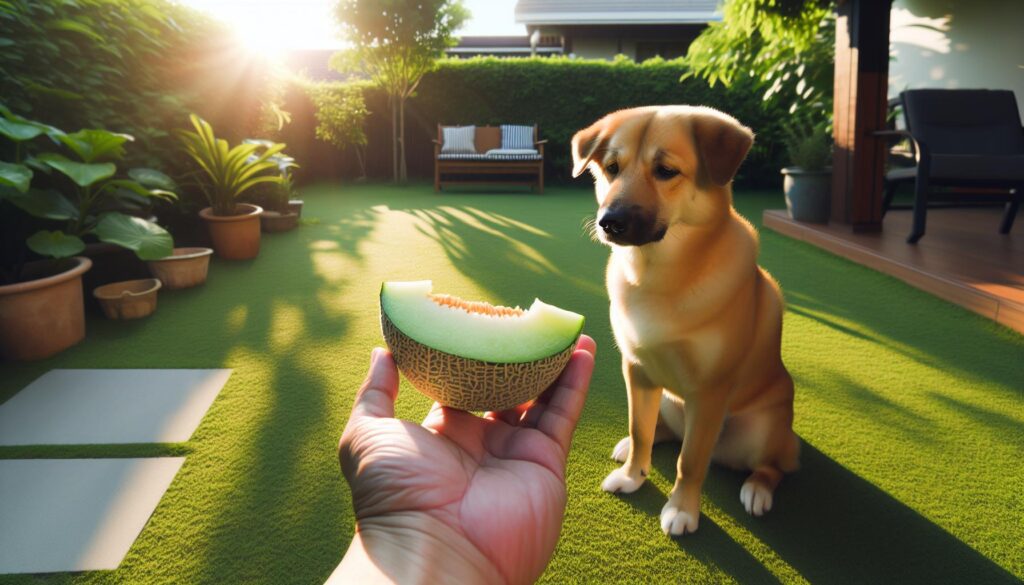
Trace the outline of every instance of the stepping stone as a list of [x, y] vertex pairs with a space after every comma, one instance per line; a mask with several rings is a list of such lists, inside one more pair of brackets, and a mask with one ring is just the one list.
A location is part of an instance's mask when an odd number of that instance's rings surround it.
[[118, 459], [46, 459], [0, 460], [0, 574], [19, 573], [38, 573], [116, 569], [145, 525], [184, 461], [183, 457], [170, 458]]
[[123, 369], [119, 370], [57, 369], [44, 374], [0, 406], [0, 445], [83, 444], [103, 444], [183, 442], [189, 439], [231, 373], [231, 369]]

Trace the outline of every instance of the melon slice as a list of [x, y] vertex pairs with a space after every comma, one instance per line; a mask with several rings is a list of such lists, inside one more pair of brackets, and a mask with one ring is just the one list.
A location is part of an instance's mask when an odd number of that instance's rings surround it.
[[536, 300], [528, 310], [490, 305], [484, 302], [467, 301], [447, 295], [433, 294], [431, 281], [387, 282], [383, 284], [380, 297], [383, 334], [400, 370], [417, 390], [446, 406], [468, 410], [503, 410], [535, 398], [557, 378], [571, 356], [582, 329], [584, 317]]

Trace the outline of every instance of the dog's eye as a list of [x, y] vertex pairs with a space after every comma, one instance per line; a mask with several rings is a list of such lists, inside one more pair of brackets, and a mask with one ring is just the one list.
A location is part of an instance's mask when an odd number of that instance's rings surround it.
[[665, 165], [660, 164], [655, 167], [654, 173], [657, 179], [662, 180], [668, 180], [673, 178], [679, 175], [681, 173], [679, 171], [665, 166]]
[[619, 171], [619, 167], [617, 162], [613, 162], [605, 167], [605, 171], [611, 176], [617, 175]]

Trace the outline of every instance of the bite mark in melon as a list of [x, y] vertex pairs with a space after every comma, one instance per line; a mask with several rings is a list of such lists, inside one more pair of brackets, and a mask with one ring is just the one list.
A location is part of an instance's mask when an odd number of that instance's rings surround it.
[[555, 380], [570, 359], [585, 321], [582, 316], [536, 300], [528, 310], [490, 305], [486, 302], [468, 301], [447, 295], [433, 294], [431, 281], [385, 282], [380, 295], [382, 331], [399, 368], [416, 389], [444, 405], [467, 410], [502, 410], [535, 398]]

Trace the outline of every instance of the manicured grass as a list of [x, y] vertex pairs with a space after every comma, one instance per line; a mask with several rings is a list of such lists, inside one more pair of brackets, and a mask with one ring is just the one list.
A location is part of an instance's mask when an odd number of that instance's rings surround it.
[[[673, 480], [678, 444], [657, 446], [652, 480], [636, 494], [617, 497], [600, 492], [598, 483], [613, 467], [610, 449], [626, 433], [626, 400], [608, 320], [603, 271], [607, 251], [586, 237], [580, 223], [595, 207], [589, 191], [554, 188], [542, 196], [521, 193], [433, 195], [427, 187], [323, 186], [305, 190], [307, 225], [292, 233], [265, 235], [263, 254], [255, 262], [213, 262], [209, 281], [203, 288], [161, 293], [159, 311], [147, 321], [123, 323], [91, 318], [87, 341], [57, 357], [37, 364], [0, 364], [0, 400], [5, 400], [40, 374], [56, 367], [232, 367], [235, 371], [190, 442], [165, 446], [0, 448], [0, 457], [181, 455], [188, 459], [118, 571], [41, 577], [0, 577], [1, 582], [176, 583], [321, 583], [337, 563], [353, 532], [349, 496], [337, 466], [334, 448], [373, 346], [381, 344], [376, 296], [382, 279], [434, 279], [436, 290], [506, 304], [528, 304], [535, 297], [583, 313], [599, 349], [592, 391], [572, 449], [568, 471], [569, 504], [560, 547], [544, 578], [545, 582], [698, 582], [702, 581], [854, 583], [1014, 583], [1024, 575], [1024, 337], [897, 281], [770, 232], [763, 233], [761, 263], [779, 279], [789, 301], [784, 330], [784, 358], [797, 382], [796, 429], [804, 441], [803, 470], [783, 481], [769, 517], [748, 518], [737, 499], [743, 475], [715, 468], [707, 480], [700, 531], [673, 541], [659, 532], [657, 515]], [[780, 194], [739, 193], [736, 206], [757, 224], [763, 209], [782, 206]], [[429, 401], [403, 383], [397, 413], [414, 420], [424, 416]]]

